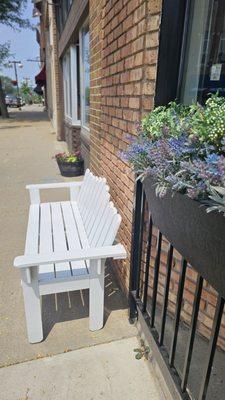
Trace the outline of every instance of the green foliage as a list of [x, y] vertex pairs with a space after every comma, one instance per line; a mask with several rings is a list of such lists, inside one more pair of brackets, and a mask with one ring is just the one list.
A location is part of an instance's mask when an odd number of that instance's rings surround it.
[[10, 42], [6, 42], [2, 44], [0, 44], [0, 69], [9, 57], [10, 55]]
[[27, 83], [23, 82], [20, 88], [21, 93], [24, 95], [28, 95], [30, 94], [32, 89], [31, 89]]
[[32, 95], [32, 100], [34, 104], [41, 104], [42, 102], [43, 97], [42, 96], [37, 94], [33, 92]]
[[225, 98], [214, 94], [206, 101], [206, 105], [204, 107], [198, 104], [193, 104], [189, 106], [182, 105], [172, 102], [166, 107], [158, 107], [156, 108], [142, 120], [141, 127], [145, 136], [153, 140], [167, 136], [174, 137], [178, 137], [184, 133], [190, 136], [194, 136], [201, 142], [212, 144], [220, 151], [221, 147], [221, 142], [225, 135]]
[[[150, 113], [142, 119], [141, 126], [146, 136], [153, 138], [158, 138], [163, 136], [166, 131], [173, 132], [173, 136], [178, 136], [183, 128], [184, 119], [188, 113], [188, 109], [186, 106], [178, 104], [176, 102], [172, 102], [167, 106], [161, 106], [156, 108]], [[179, 123], [177, 122], [179, 117]]]
[[221, 141], [225, 136], [225, 97], [220, 97], [216, 94], [210, 97], [206, 102], [206, 106], [202, 107], [198, 105], [194, 105], [190, 107], [191, 112], [192, 116], [190, 123], [190, 133], [196, 136], [203, 142], [208, 142], [214, 145], [219, 149], [221, 148]]
[[2, 82], [2, 86], [5, 94], [10, 94], [14, 95], [15, 93], [15, 96], [17, 92], [15, 86], [13, 86], [11, 82], [11, 78], [10, 78], [6, 76], [2, 76], [1, 78]]
[[27, 0], [23, 0], [19, 1], [15, 0], [2, 0], [4, 1], [0, 1], [0, 24], [3, 24], [11, 27], [12, 28], [28, 28], [32, 27], [28, 19], [24, 19], [23, 16], [23, 11], [27, 4]]
[[73, 153], [69, 153], [65, 152], [64, 153], [60, 153], [56, 154], [54, 158], [58, 161], [63, 162], [70, 163], [74, 163], [78, 162], [82, 159], [81, 156], [80, 152]]
[[207, 208], [207, 212], [210, 212], [215, 210], [219, 212], [222, 212], [225, 217], [225, 188], [223, 187], [217, 187], [215, 186], [210, 188], [209, 197], [210, 201], [208, 204], [212, 205], [211, 206]]
[[130, 138], [130, 144], [126, 151], [121, 152], [122, 159], [131, 163], [139, 177], [151, 176], [156, 185], [156, 195], [164, 197], [167, 191], [179, 192], [210, 206], [210, 211], [215, 210], [225, 213], [225, 98], [214, 95], [208, 99], [205, 107], [195, 104], [188, 106], [182, 106], [171, 103], [166, 107], [159, 107], [143, 120], [142, 127], [143, 131], [135, 138]]
[[140, 348], [136, 348], [133, 350], [136, 354], [135, 355], [135, 359], [139, 360], [143, 358], [144, 356], [147, 360], [150, 352], [150, 349], [148, 345], [147, 347], [142, 339], [141, 341], [141, 346]]

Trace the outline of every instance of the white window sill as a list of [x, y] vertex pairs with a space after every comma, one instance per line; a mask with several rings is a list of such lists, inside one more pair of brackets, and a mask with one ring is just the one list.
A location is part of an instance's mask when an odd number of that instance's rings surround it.
[[65, 116], [64, 121], [72, 126], [77, 127], [81, 127], [81, 121], [77, 120], [78, 121], [72, 121], [72, 118], [68, 117], [70, 116]]

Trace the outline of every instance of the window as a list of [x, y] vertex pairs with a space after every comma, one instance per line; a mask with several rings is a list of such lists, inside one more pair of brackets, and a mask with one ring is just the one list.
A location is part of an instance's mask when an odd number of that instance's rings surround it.
[[89, 40], [90, 42], [89, 33], [89, 27], [86, 23], [81, 30], [80, 37], [81, 50], [80, 53], [80, 66], [81, 88], [81, 122], [83, 127], [89, 128], [90, 106], [90, 61]]
[[194, 101], [204, 104], [209, 94], [219, 92], [220, 95], [225, 96], [225, 0], [199, 0], [197, 1], [192, 1], [190, 10], [187, 37], [186, 52], [184, 62], [184, 67], [182, 79], [180, 100], [185, 104], [189, 104]]
[[80, 125], [78, 114], [78, 93], [77, 82], [78, 84], [77, 75], [77, 62], [78, 58], [77, 51], [77, 47], [72, 45], [63, 58], [63, 75], [64, 97], [64, 107], [65, 115], [66, 119], [74, 125]]
[[[69, 12], [72, 4], [73, 0], [61, 0], [57, 2], [56, 3], [56, 13], [57, 27], [60, 34], [61, 34], [68, 17]], [[53, 0], [52, 1], [53, 3]]]
[[65, 116], [68, 118], [72, 118], [71, 107], [71, 55], [69, 50], [64, 57], [63, 60], [63, 75], [64, 95], [64, 102]]
[[64, 96], [64, 110], [66, 119], [74, 125], [81, 125], [87, 132], [89, 129], [90, 97], [90, 71], [89, 48], [89, 29], [87, 24], [85, 24], [80, 31], [79, 39], [74, 46], [73, 44], [63, 57], [63, 74]]

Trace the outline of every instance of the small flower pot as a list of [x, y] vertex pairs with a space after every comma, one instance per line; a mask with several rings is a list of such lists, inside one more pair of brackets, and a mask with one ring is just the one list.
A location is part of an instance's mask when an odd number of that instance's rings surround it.
[[150, 176], [143, 180], [143, 185], [149, 207], [152, 217], [153, 223], [186, 260], [225, 298], [225, 217], [221, 214], [215, 211], [209, 213], [205, 212], [207, 207], [185, 195], [178, 193], [172, 194], [169, 190], [164, 198], [160, 198], [156, 196], [154, 182]]
[[61, 175], [67, 177], [72, 177], [79, 176], [84, 174], [84, 160], [82, 160], [75, 162], [65, 162], [58, 160], [57, 159], [57, 164], [58, 164]]

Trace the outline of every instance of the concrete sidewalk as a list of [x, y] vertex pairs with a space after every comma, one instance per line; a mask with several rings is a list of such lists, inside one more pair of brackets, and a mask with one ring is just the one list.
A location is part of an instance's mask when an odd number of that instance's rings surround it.
[[23, 363], [18, 365], [0, 369], [1, 393], [0, 398], [6, 400], [101, 400], [163, 400], [164, 397], [157, 382], [151, 374], [146, 359], [135, 360], [133, 349], [138, 346], [138, 342], [136, 338], [131, 338], [78, 350], [68, 353], [34, 361]]
[[[0, 121], [1, 180], [0, 184], [1, 214], [1, 224], [2, 228], [0, 233], [1, 253], [0, 284], [0, 365], [9, 365], [15, 363], [34, 359], [40, 356], [62, 353], [67, 350], [71, 350], [132, 336], [136, 334], [135, 328], [129, 325], [127, 317], [127, 300], [119, 288], [111, 271], [106, 270], [105, 324], [104, 329], [97, 332], [90, 332], [88, 328], [88, 291], [71, 292], [69, 298], [67, 293], [58, 294], [56, 298], [54, 295], [43, 296], [42, 305], [44, 336], [44, 342], [30, 346], [27, 340], [22, 291], [20, 284], [20, 272], [12, 267], [14, 257], [23, 253], [24, 249], [29, 202], [29, 196], [25, 188], [26, 183], [49, 182], [63, 181], [56, 163], [52, 158], [56, 152], [60, 150], [61, 145], [56, 139], [46, 115], [40, 107], [28, 107], [23, 111], [13, 111], [13, 118], [8, 121]], [[53, 192], [45, 191], [43, 200], [50, 199], [54, 200], [67, 198], [67, 191], [61, 190]]]
[[[57, 142], [47, 117], [40, 107], [30, 106], [21, 111], [13, 110], [10, 120], [0, 120], [0, 150], [1, 154], [0, 207], [1, 222], [0, 239], [1, 246], [0, 275], [0, 368], [0, 400], [57, 399], [128, 399], [161, 399], [154, 382], [154, 378], [149, 375], [145, 361], [134, 360], [133, 348], [137, 347], [136, 328], [128, 323], [127, 299], [118, 286], [113, 272], [108, 267], [106, 271], [105, 322], [103, 329], [97, 332], [90, 332], [88, 328], [88, 291], [71, 292], [69, 298], [67, 293], [43, 296], [42, 306], [44, 339], [42, 343], [31, 345], [27, 341], [22, 291], [20, 284], [20, 272], [12, 267], [14, 257], [23, 254], [29, 205], [29, 197], [24, 185], [29, 183], [46, 182], [55, 182], [64, 180], [59, 173], [56, 162], [52, 158], [55, 153], [65, 149], [64, 144]], [[58, 191], [45, 192], [42, 200], [59, 200], [67, 198], [68, 193], [64, 190]]]

